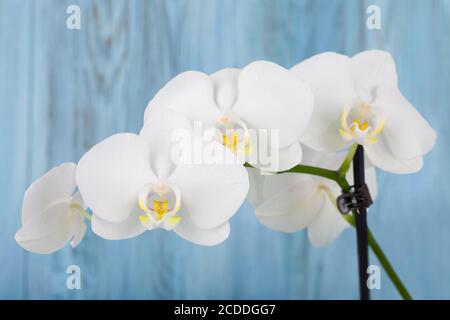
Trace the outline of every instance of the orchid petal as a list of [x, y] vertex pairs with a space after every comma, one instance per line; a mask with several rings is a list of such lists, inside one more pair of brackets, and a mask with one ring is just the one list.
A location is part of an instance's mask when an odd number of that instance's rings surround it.
[[130, 214], [137, 203], [137, 197], [144, 185], [155, 182], [156, 179], [150, 168], [149, 155], [149, 147], [143, 138], [131, 133], [122, 133], [111, 136], [93, 147], [80, 159], [76, 174], [77, 183], [81, 194], [86, 203], [95, 213], [99, 217], [107, 221], [117, 223], [125, 220]]
[[288, 170], [297, 165], [302, 161], [302, 148], [300, 144], [301, 143], [295, 142], [297, 143], [294, 143], [288, 147], [279, 150], [279, 167], [277, 171], [283, 171]]
[[143, 138], [147, 145], [148, 154], [146, 158], [150, 163], [153, 172], [159, 179], [164, 180], [175, 170], [179, 159], [177, 156], [181, 156], [181, 154], [175, 154], [174, 150], [179, 146], [181, 151], [188, 151], [182, 148], [191, 146], [187, 143], [191, 141], [192, 133], [192, 127], [189, 121], [179, 113], [169, 109], [157, 109], [149, 113], [149, 120], [140, 131], [139, 136]]
[[267, 61], [257, 61], [250, 64], [241, 70], [238, 81], [238, 85], [239, 95], [235, 105], [232, 110], [236, 114], [251, 127], [256, 129], [279, 130], [279, 144], [280, 148], [285, 148], [297, 141], [305, 129], [311, 116], [313, 105], [313, 96], [311, 91], [307, 85], [293, 76], [289, 71], [278, 65]]
[[146, 230], [139, 220], [138, 214], [134, 210], [127, 218], [121, 222], [117, 223], [106, 221], [94, 214], [92, 217], [92, 229], [94, 233], [103, 238], [109, 240], [119, 240], [132, 238], [137, 236], [141, 234]]
[[343, 218], [341, 214], [337, 209], [334, 203], [333, 203], [323, 194], [324, 201], [322, 202], [323, 204], [315, 218], [308, 228], [308, 236], [312, 244], [316, 246], [324, 246], [329, 244], [336, 239], [337, 239], [343, 230], [350, 226], [347, 221]]
[[369, 103], [373, 101], [374, 97], [374, 93], [381, 84], [392, 87], [397, 87], [397, 75], [395, 63], [389, 52], [377, 50], [368, 50], [355, 55], [351, 58], [353, 67], [353, 75], [355, 87], [359, 97], [363, 100]]
[[202, 121], [208, 123], [215, 122], [220, 115], [221, 111], [217, 108], [214, 97], [214, 89], [213, 84], [209, 76], [203, 73], [194, 71], [188, 71], [180, 74], [169, 81], [154, 97], [149, 103], [145, 111], [144, 124], [149, 122], [150, 111], [157, 108], [170, 108], [182, 114], [192, 121]]
[[272, 229], [285, 232], [296, 232], [308, 226], [315, 217], [322, 205], [323, 199], [322, 195], [317, 190], [317, 183], [313, 180], [303, 176], [293, 173], [284, 174], [272, 176], [266, 176], [264, 180], [262, 201], [255, 206], [256, 215], [260, 222]]
[[367, 156], [374, 165], [379, 168], [386, 171], [399, 174], [404, 174], [413, 173], [419, 171], [423, 166], [423, 158], [421, 157], [405, 160], [399, 159], [394, 156], [391, 151], [383, 136], [381, 136], [378, 141], [374, 144], [369, 146], [365, 146], [365, 149]]
[[291, 69], [291, 73], [310, 86], [314, 95], [314, 109], [311, 119], [307, 128], [301, 137], [301, 142], [319, 151], [337, 151], [348, 146], [348, 142], [344, 140], [339, 136], [340, 118], [345, 106], [350, 103], [356, 98], [356, 94], [352, 77], [352, 66], [351, 59], [346, 56], [331, 52], [326, 52], [312, 57], [305, 60]]
[[84, 218], [77, 212], [73, 212], [69, 218], [70, 220], [71, 234], [73, 234], [73, 237], [71, 243], [70, 243], [72, 248], [74, 248], [78, 246], [83, 239], [87, 230], [87, 227], [84, 221]]
[[434, 146], [436, 139], [436, 133], [425, 119], [421, 115], [406, 99], [397, 88], [389, 88], [383, 87], [378, 90], [378, 96], [372, 106], [382, 108], [386, 115], [387, 119], [383, 130], [381, 133], [384, 137], [388, 147], [394, 157], [405, 160], [418, 158], [429, 152]]
[[214, 94], [216, 103], [219, 108], [224, 111], [229, 111], [233, 106], [237, 99], [238, 95], [238, 78], [240, 73], [240, 69], [234, 68], [225, 68], [214, 73], [210, 75], [212, 81], [214, 86]]
[[181, 193], [182, 207], [189, 211], [193, 222], [199, 227], [205, 229], [210, 229], [222, 225], [237, 212], [245, 199], [249, 188], [248, 176], [244, 166], [237, 164], [179, 164], [174, 173], [170, 176], [168, 181], [178, 187]]
[[60, 202], [49, 207], [41, 213], [30, 218], [24, 226], [16, 233], [15, 238], [18, 243], [25, 249], [31, 252], [43, 254], [50, 254], [64, 247], [69, 241], [72, 235], [69, 217], [70, 210], [67, 202]]
[[203, 229], [198, 227], [190, 218], [185, 215], [183, 215], [181, 222], [176, 226], [174, 230], [178, 235], [184, 239], [199, 245], [209, 246], [213, 246], [218, 244], [222, 242], [228, 238], [230, 231], [230, 226], [228, 222], [211, 229]]
[[22, 224], [25, 224], [36, 215], [41, 213], [57, 202], [70, 199], [76, 187], [75, 177], [76, 163], [64, 163], [52, 169], [32, 183], [25, 193], [22, 208]]

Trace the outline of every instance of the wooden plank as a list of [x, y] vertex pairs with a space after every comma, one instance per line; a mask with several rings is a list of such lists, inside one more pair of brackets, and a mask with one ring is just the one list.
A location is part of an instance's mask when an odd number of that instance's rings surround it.
[[[450, 44], [447, 34], [450, 29], [450, 4], [445, 1], [424, 2], [419, 0], [377, 1], [336, 0], [244, 1], [82, 1], [5, 1], [0, 2], [0, 95], [2, 99], [0, 110], [0, 201], [3, 205], [0, 215], [0, 298], [146, 298], [150, 299], [191, 298], [358, 298], [354, 230], [346, 230], [342, 237], [327, 248], [318, 249], [311, 246], [304, 232], [289, 235], [273, 232], [259, 224], [247, 202], [232, 220], [232, 230], [229, 240], [215, 248], [204, 248], [183, 241], [174, 234], [163, 231], [149, 232], [136, 239], [115, 242], [101, 239], [91, 232], [77, 249], [66, 248], [55, 255], [43, 256], [26, 253], [13, 241], [14, 234], [19, 226], [21, 201], [26, 187], [36, 178], [52, 167], [64, 161], [76, 161], [89, 148], [115, 132], [139, 132], [146, 103], [168, 80], [180, 72], [193, 69], [210, 73], [225, 67], [242, 67], [254, 60], [265, 59], [290, 67], [315, 53], [330, 50], [351, 55], [367, 48], [377, 48], [390, 51], [397, 61], [400, 88], [439, 132], [437, 147], [426, 159], [423, 171], [415, 175], [399, 176], [381, 173], [379, 183], [381, 191], [369, 214], [369, 224], [416, 298], [449, 298], [450, 290], [445, 284], [449, 281], [450, 254], [448, 249], [450, 226], [448, 189], [449, 171], [445, 169], [446, 158], [450, 151], [447, 102], [450, 77]], [[70, 291], [65, 288], [66, 269], [69, 264], [78, 264], [82, 271], [82, 291]], [[365, 27], [366, 9], [371, 3], [381, 6], [383, 29], [371, 32]], [[66, 6], [77, 3], [82, 9], [82, 30], [68, 30], [65, 26]], [[382, 290], [373, 293], [375, 298], [399, 298], [383, 273]]]

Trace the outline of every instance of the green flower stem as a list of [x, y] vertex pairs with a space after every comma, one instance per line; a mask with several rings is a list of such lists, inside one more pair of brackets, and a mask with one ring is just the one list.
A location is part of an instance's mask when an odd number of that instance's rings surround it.
[[302, 165], [298, 165], [288, 170], [279, 172], [276, 174], [289, 173], [300, 173], [313, 175], [336, 181], [338, 179], [338, 175], [337, 172], [332, 170], [321, 168], [310, 166]]
[[[331, 170], [312, 166], [298, 165], [288, 170], [279, 172], [276, 174], [289, 173], [300, 173], [323, 177], [324, 178], [335, 181], [339, 185], [343, 192], [348, 192], [350, 189], [350, 185], [346, 179], [345, 175], [351, 165], [347, 166], [346, 162], [350, 163], [356, 149], [352, 146], [343, 164], [338, 171]], [[384, 252], [369, 229], [368, 239], [369, 245], [372, 250], [390, 279], [403, 299], [411, 301], [412, 297], [394, 269]], [[351, 225], [355, 227], [354, 215], [350, 214], [342, 215], [345, 220]], [[245, 166], [252, 168], [250, 164], [246, 163]]]
[[75, 203], [71, 203], [70, 206], [70, 207], [78, 210], [80, 214], [84, 217], [89, 221], [93, 220], [92, 219], [91, 215], [82, 207], [79, 205]]
[[368, 231], [368, 237], [369, 245], [372, 250], [382, 265], [384, 269], [388, 276], [391, 280], [399, 293], [404, 300], [411, 300], [413, 299], [411, 295], [399, 277], [397, 273], [388, 259], [380, 246], [374, 237], [370, 229]]
[[339, 177], [345, 178], [345, 177], [347, 173], [350, 168], [351, 164], [357, 149], [358, 145], [358, 144], [355, 143], [350, 147], [345, 159], [340, 167], [337, 171]]
[[[405, 300], [412, 300], [412, 297], [394, 269], [392, 265], [385, 254], [373, 235], [369, 228], [368, 239], [369, 245], [375, 255], [382, 265], [385, 271], [395, 286], [401, 296]], [[344, 219], [351, 225], [354, 227], [355, 223], [353, 215], [349, 214], [347, 215], [343, 215]]]

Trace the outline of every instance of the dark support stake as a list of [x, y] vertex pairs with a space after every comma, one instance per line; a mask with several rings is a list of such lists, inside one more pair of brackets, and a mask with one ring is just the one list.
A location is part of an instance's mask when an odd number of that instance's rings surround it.
[[[361, 207], [354, 210], [354, 214], [357, 237], [357, 248], [358, 256], [359, 274], [360, 296], [360, 300], [370, 300], [370, 296], [369, 289], [367, 285], [367, 280], [368, 276], [367, 271], [369, 263], [368, 250], [368, 239], [367, 216], [367, 210], [365, 207]], [[353, 161], [354, 183], [355, 189], [358, 189], [365, 185], [364, 149], [360, 144], [357, 148]]]

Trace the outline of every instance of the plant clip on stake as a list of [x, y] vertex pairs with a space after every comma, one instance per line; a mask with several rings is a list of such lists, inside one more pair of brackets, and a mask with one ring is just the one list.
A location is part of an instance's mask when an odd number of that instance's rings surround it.
[[367, 215], [367, 208], [373, 203], [367, 186], [365, 182], [364, 149], [359, 144], [353, 159], [354, 185], [348, 193], [344, 193], [337, 198], [337, 205], [342, 214], [347, 214], [352, 210], [354, 215], [356, 231], [359, 273], [360, 299], [363, 300], [369, 300], [370, 298], [369, 289], [367, 285], [367, 270], [369, 265], [368, 250], [368, 238]]

